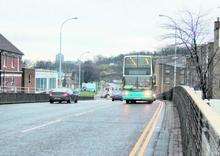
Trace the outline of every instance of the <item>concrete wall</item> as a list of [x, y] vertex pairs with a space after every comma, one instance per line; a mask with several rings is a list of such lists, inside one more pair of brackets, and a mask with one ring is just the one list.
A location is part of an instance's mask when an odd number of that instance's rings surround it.
[[45, 102], [49, 101], [49, 95], [47, 94], [36, 94], [30, 93], [32, 94], [20, 93], [0, 93], [0, 104], [4, 104], [19, 103], [28, 103], [41, 102]]
[[[9, 104], [26, 103], [31, 103], [44, 102], [48, 102], [49, 100], [49, 95], [47, 94], [42, 94], [28, 93], [30, 94], [24, 93], [0, 93], [0, 105], [3, 104]], [[94, 100], [94, 97], [79, 97], [79, 100]]]
[[197, 155], [202, 155], [215, 156], [220, 155], [220, 116], [206, 103], [200, 98], [192, 88], [179, 86], [165, 93], [160, 96], [166, 99], [168, 99], [173, 101], [177, 108], [179, 113], [181, 129], [182, 137], [183, 149], [183, 153], [185, 156], [192, 155], [192, 156]]

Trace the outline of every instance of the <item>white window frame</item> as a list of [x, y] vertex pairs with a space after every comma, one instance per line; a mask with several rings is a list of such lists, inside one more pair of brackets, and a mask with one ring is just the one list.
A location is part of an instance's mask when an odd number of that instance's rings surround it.
[[8, 67], [6, 66], [7, 62], [6, 56], [7, 57], [8, 56], [4, 55], [3, 56], [3, 67]]

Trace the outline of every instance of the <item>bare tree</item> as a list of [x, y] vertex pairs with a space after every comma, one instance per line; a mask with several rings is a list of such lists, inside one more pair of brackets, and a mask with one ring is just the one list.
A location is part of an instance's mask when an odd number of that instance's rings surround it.
[[174, 19], [168, 16], [162, 15], [170, 19], [170, 21], [162, 26], [164, 28], [168, 30], [168, 34], [164, 34], [163, 38], [175, 38], [178, 44], [178, 46], [184, 46], [187, 50], [187, 55], [189, 56], [190, 60], [194, 66], [197, 74], [199, 82], [199, 86], [202, 91], [203, 97], [205, 100], [208, 96], [208, 93], [211, 89], [209, 85], [210, 84], [209, 80], [211, 75], [208, 73], [214, 68], [215, 64], [213, 63], [217, 50], [214, 51], [214, 47], [213, 50], [207, 54], [207, 51], [203, 49], [202, 43], [203, 44], [207, 39], [208, 32], [207, 30], [208, 26], [206, 16], [208, 15], [199, 13], [193, 13], [189, 11], [185, 11], [180, 14], [180, 16], [178, 19]]

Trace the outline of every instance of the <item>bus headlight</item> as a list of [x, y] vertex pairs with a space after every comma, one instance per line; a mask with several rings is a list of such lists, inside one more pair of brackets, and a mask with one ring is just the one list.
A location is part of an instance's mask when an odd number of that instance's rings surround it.
[[144, 91], [144, 95], [147, 96], [151, 96], [151, 92], [149, 91]]
[[123, 96], [128, 96], [129, 92], [128, 94], [128, 91], [124, 91], [123, 94]]

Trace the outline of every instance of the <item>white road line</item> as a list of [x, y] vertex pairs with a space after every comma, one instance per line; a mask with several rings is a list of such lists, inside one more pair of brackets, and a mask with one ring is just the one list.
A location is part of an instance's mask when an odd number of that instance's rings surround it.
[[92, 109], [88, 111], [83, 112], [71, 115], [61, 118], [51, 121], [41, 125], [37, 126], [27, 129], [20, 131], [23, 133], [29, 132], [35, 130], [45, 127], [49, 125], [50, 125], [61, 122], [62, 121], [65, 119], [66, 119], [73, 116], [77, 117], [85, 114], [93, 112], [97, 110], [106, 108], [111, 107], [114, 105], [110, 105], [110, 106], [95, 108], [97, 109]]
[[111, 107], [113, 105], [109, 106], [103, 107], [95, 109], [94, 109], [84, 112], [78, 113], [73, 116], [76, 116], [77, 117], [88, 113], [93, 112], [100, 109]]
[[24, 133], [34, 130], [39, 129], [46, 126], [56, 123], [63, 121], [60, 119], [56, 119], [58, 120], [51, 121], [47, 123], [34, 127], [27, 129], [26, 129], [21, 132]]

